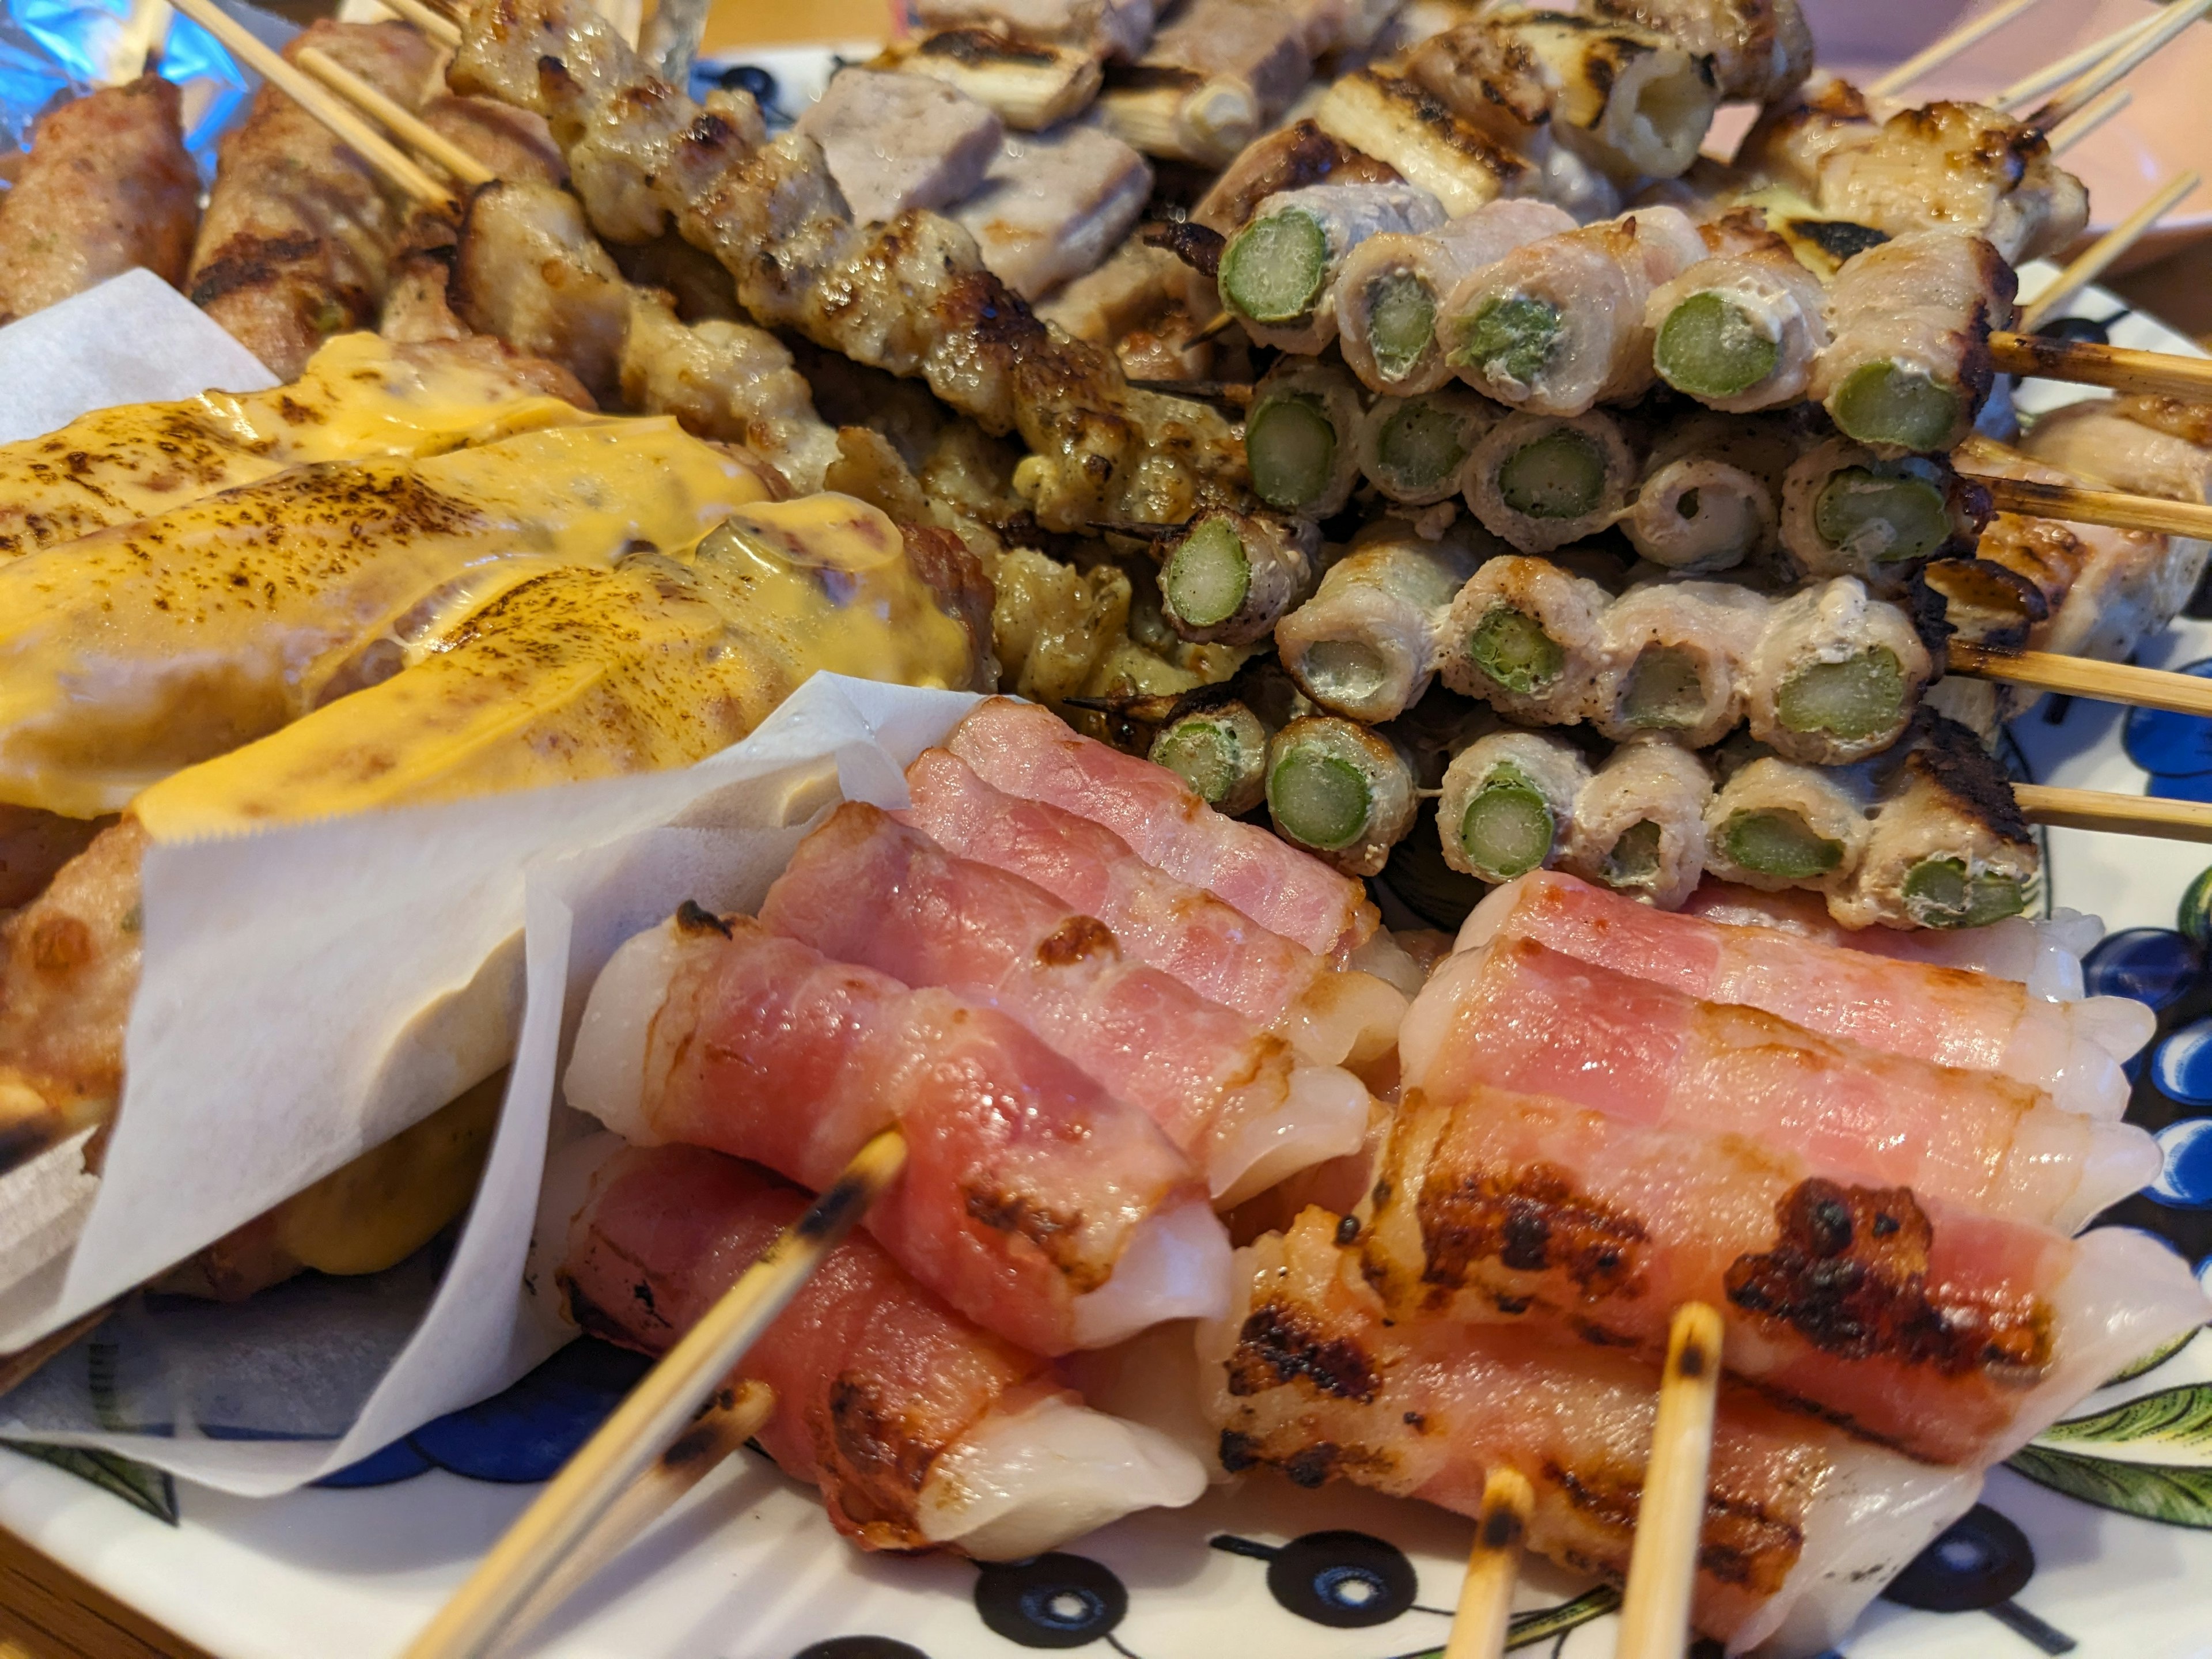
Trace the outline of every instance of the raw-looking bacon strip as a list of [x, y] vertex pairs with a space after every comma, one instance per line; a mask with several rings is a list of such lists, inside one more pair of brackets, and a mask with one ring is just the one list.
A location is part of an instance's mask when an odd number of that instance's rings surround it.
[[1298, 1061], [1287, 1043], [1159, 970], [1126, 960], [1111, 930], [1018, 875], [950, 854], [927, 836], [871, 805], [848, 802], [803, 842], [760, 908], [763, 923], [836, 959], [872, 968], [915, 987], [943, 986], [996, 1002], [1070, 1060], [1147, 1113], [1206, 1173], [1218, 1204], [1230, 1205], [1297, 1170], [1357, 1150], [1366, 1129], [1370, 1097], [1357, 1079], [1340, 1069]]
[[947, 739], [947, 746], [996, 789], [1075, 812], [1114, 831], [1139, 859], [1192, 886], [1206, 889], [1267, 928], [1323, 957], [1335, 957], [1354, 950], [1375, 931], [1380, 915], [1358, 884], [1255, 826], [1239, 823], [1212, 811], [1175, 773], [1078, 734], [1042, 707], [997, 697], [976, 708]]
[[867, 1224], [903, 1267], [984, 1327], [1041, 1354], [1104, 1345], [1161, 1319], [1195, 1316], [1219, 1306], [1228, 1244], [1191, 1165], [1146, 1115], [1104, 1091], [1006, 1014], [940, 989], [910, 990], [877, 971], [838, 964], [744, 916], [721, 920], [688, 904], [672, 921], [630, 939], [595, 983], [565, 1085], [568, 1100], [637, 1145], [674, 1140], [749, 1158], [815, 1189], [828, 1187], [870, 1136], [896, 1125], [909, 1148], [903, 1176], [870, 1212]]
[[[1188, 1504], [1205, 1488], [1203, 1468], [1155, 1431], [1087, 1409], [1045, 1362], [979, 1328], [913, 1279], [875, 1242], [858, 1234], [837, 1247], [750, 1352], [736, 1375], [773, 1389], [775, 1410], [757, 1438], [787, 1474], [817, 1486], [837, 1529], [868, 1549], [952, 1548], [985, 1559], [1036, 1554], [1139, 1508]], [[532, 1282], [557, 1295], [566, 1320], [599, 1338], [657, 1356], [682, 1336], [807, 1205], [807, 1194], [750, 1164], [699, 1147], [634, 1149], [603, 1134], [565, 1147], [549, 1168]]]
[[1332, 971], [1322, 958], [1256, 924], [1245, 913], [1162, 872], [1134, 854], [1113, 830], [1046, 801], [1027, 799], [993, 788], [954, 753], [927, 750], [908, 769], [908, 821], [954, 854], [1023, 876], [1076, 911], [1105, 923], [1129, 954], [1286, 1038], [1301, 1054], [1322, 1064], [1366, 1064], [1389, 1049], [1404, 1012], [1403, 994], [1373, 975], [1353, 970]]
[[1427, 982], [1401, 1027], [1401, 1052], [1407, 1085], [1454, 1102], [1480, 1084], [1553, 1096], [1639, 1124], [1742, 1137], [1801, 1157], [1815, 1175], [1880, 1187], [1911, 1187], [1920, 1194], [2069, 1231], [2156, 1175], [2160, 1155], [2144, 1131], [2061, 1110], [2039, 1091], [2002, 1077], [1941, 1066], [1817, 1034], [1759, 1010], [1702, 1001], [1667, 987], [1585, 963], [1524, 938], [1453, 955]]
[[2154, 1018], [2141, 1003], [2111, 996], [2058, 1004], [2032, 998], [2021, 982], [1982, 973], [1887, 959], [1765, 927], [1739, 926], [1650, 909], [1565, 874], [1540, 870], [1488, 895], [1462, 926], [1455, 949], [1479, 949], [1498, 938], [1528, 939], [1583, 961], [1660, 983], [1701, 1000], [1757, 1007], [1820, 1033], [1944, 1066], [2001, 1073], [2051, 1094], [2055, 1104], [2099, 1117], [2118, 1118], [2130, 1088], [2120, 1066], [2151, 1036]]
[[[1237, 1295], [1228, 1320], [1200, 1328], [1207, 1410], [1231, 1469], [1269, 1464], [1306, 1487], [1338, 1479], [1475, 1515], [1490, 1471], [1509, 1466], [1528, 1478], [1536, 1496], [1528, 1542], [1564, 1565], [1620, 1581], [1627, 1564], [1656, 1407], [1657, 1370], [1626, 1354], [1532, 1328], [1392, 1322], [1352, 1251], [1335, 1245], [1339, 1217], [1318, 1207], [1237, 1254]], [[1774, 1636], [1786, 1652], [1816, 1653], [1840, 1640], [1873, 1593], [1975, 1498], [1978, 1473], [1928, 1467], [1861, 1443], [1731, 1386], [1722, 1393], [1692, 1616], [1696, 1629], [1739, 1651]]]
[[1693, 1298], [1721, 1307], [1729, 1322], [1728, 1364], [1768, 1394], [1923, 1461], [1986, 1466], [2004, 1457], [2123, 1367], [2212, 1314], [2181, 1258], [2131, 1230], [2097, 1229], [2080, 1240], [1918, 1199], [1908, 1188], [1875, 1188], [1819, 1178], [1799, 1159], [1743, 1139], [1646, 1129], [1553, 1099], [1480, 1087], [1450, 1108], [1413, 1092], [1399, 1109], [1360, 1243], [1364, 1269], [1396, 1317], [1565, 1324], [1590, 1339], [1662, 1355], [1671, 1310]]

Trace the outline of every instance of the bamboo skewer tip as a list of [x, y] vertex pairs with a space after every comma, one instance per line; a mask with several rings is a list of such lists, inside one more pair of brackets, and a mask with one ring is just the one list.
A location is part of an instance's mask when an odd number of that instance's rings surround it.
[[2043, 0], [2003, 0], [2002, 3], [1972, 14], [1963, 22], [1920, 52], [1871, 82], [1865, 90], [1875, 97], [1891, 97], [2038, 4]]
[[2203, 177], [2197, 169], [2187, 169], [2169, 179], [2144, 204], [2072, 261], [2025, 311], [2020, 320], [2020, 332], [2031, 335], [2120, 258], [2165, 216], [2199, 187]]
[[2212, 0], [2174, 0], [2153, 22], [2107, 58], [2097, 63], [2053, 94], [2050, 101], [2029, 122], [2045, 131], [2084, 108], [2099, 95], [2177, 38], [2212, 8]]
[[1491, 1470], [1486, 1480], [1467, 1571], [1442, 1659], [1493, 1659], [1504, 1652], [1510, 1625], [1511, 1601], [1528, 1524], [1534, 1507], [1534, 1491], [1528, 1480], [1515, 1468], [1501, 1468]]
[[1723, 1328], [1718, 1312], [1708, 1304], [1685, 1303], [1673, 1316], [1660, 1385], [1650, 1455], [1638, 1504], [1638, 1520], [1621, 1609], [1615, 1659], [1680, 1659], [1687, 1644], [1723, 1352]]

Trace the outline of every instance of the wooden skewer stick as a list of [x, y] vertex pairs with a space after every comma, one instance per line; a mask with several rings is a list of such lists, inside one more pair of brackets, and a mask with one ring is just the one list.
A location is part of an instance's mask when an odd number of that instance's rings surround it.
[[1947, 672], [2098, 701], [2212, 718], [2212, 681], [2192, 675], [2039, 651], [2003, 652], [1954, 640], [1947, 650]]
[[1972, 15], [1952, 31], [1870, 83], [1864, 90], [1875, 97], [1889, 97], [1950, 60], [2036, 5], [2042, 0], [2008, 0]]
[[2049, 151], [2053, 159], [2062, 156], [2131, 105], [2134, 95], [2130, 88], [2119, 87], [2108, 90], [2092, 103], [2054, 128], [2047, 136]]
[[1992, 365], [2002, 372], [2106, 387], [2128, 393], [2171, 396], [2199, 402], [2212, 397], [2212, 360], [2013, 332], [1992, 332], [1989, 340]]
[[895, 1129], [873, 1138], [799, 1220], [783, 1232], [687, 1334], [666, 1353], [511, 1528], [407, 1651], [407, 1659], [480, 1659], [510, 1620], [619, 1498], [688, 1425], [700, 1401], [709, 1395], [904, 1166], [906, 1143]]
[[1995, 509], [2024, 515], [2212, 540], [2212, 506], [2069, 485], [2059, 485], [1977, 474], [1976, 481], [1987, 489]]
[[495, 175], [488, 167], [374, 87], [314, 46], [301, 48], [298, 63], [349, 102], [376, 119], [392, 133], [465, 185], [473, 188], [493, 181]]
[[2034, 71], [1999, 92], [1989, 102], [2002, 113], [2016, 114], [2036, 99], [2048, 94], [2121, 50], [2156, 27], [2164, 13], [2156, 10]]
[[418, 0], [378, 0], [401, 19], [410, 23], [433, 42], [452, 49], [459, 46], [462, 33], [456, 23]]
[[1659, 1392], [1651, 1453], [1643, 1484], [1624, 1595], [1615, 1659], [1680, 1659], [1687, 1645], [1692, 1593], [1698, 1563], [1717, 1395], [1723, 1362], [1723, 1327], [1718, 1312], [1707, 1304], [1692, 1302], [1679, 1308], [1673, 1317]]
[[2212, 804], [2024, 783], [2014, 785], [2014, 802], [2030, 822], [2049, 825], [2173, 841], [2212, 843]]
[[2169, 179], [2140, 208], [2074, 259], [2049, 287], [2041, 292], [2020, 319], [2020, 332], [2031, 335], [2097, 278], [2179, 203], [2196, 191], [2203, 178], [2198, 171], [2188, 168]]
[[739, 1449], [765, 1424], [775, 1407], [775, 1393], [764, 1384], [750, 1381], [719, 1393], [701, 1414], [638, 1479], [624, 1490], [540, 1587], [514, 1615], [496, 1646], [503, 1651], [537, 1627], [707, 1475]]
[[1225, 308], [1187, 337], [1183, 343], [1184, 349], [1211, 340], [1228, 328], [1236, 319]]
[[174, 0], [175, 8], [215, 36], [237, 58], [295, 101], [392, 184], [426, 206], [442, 209], [457, 206], [451, 191], [431, 177], [325, 88], [270, 48], [210, 0]]
[[2047, 103], [2030, 118], [2030, 124], [2046, 132], [2088, 103], [2197, 22], [2212, 6], [2212, 0], [2172, 0], [2158, 22], [2112, 56], [2059, 88]]
[[1502, 1468], [1492, 1470], [1486, 1480], [1475, 1537], [1443, 1659], [1499, 1659], [1505, 1650], [1512, 1595], [1528, 1522], [1534, 1506], [1534, 1492], [1528, 1480], [1515, 1469]]

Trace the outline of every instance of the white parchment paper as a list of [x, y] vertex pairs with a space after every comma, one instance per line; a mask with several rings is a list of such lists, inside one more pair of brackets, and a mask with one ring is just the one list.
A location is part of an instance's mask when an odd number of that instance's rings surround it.
[[0, 442], [45, 434], [91, 410], [131, 403], [181, 399], [211, 388], [238, 393], [268, 389], [279, 383], [263, 364], [197, 306], [150, 271], [137, 268], [0, 329]]
[[349, 1465], [424, 1421], [504, 1388], [550, 1352], [541, 1323], [519, 1318], [520, 1285], [562, 1048], [593, 974], [617, 943], [690, 896], [717, 904], [756, 902], [807, 827], [844, 795], [901, 805], [903, 765], [952, 726], [976, 698], [817, 675], [750, 738], [692, 769], [152, 849], [145, 870], [145, 970], [126, 1040], [126, 1095], [75, 1247], [0, 1288], [0, 1350], [18, 1347], [104, 1305], [419, 1117], [514, 1058], [503, 1114], [477, 1196], [433, 1295], [419, 1261], [392, 1270], [388, 1287], [312, 1279], [230, 1309], [134, 1302], [0, 1403], [0, 1436], [102, 1447], [241, 1495], [271, 1495]]

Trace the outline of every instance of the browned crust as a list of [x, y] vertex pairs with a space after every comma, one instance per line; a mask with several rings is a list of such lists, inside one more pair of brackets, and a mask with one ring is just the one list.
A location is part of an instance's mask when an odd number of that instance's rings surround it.
[[944, 610], [963, 626], [969, 639], [974, 690], [994, 689], [984, 682], [993, 672], [991, 617], [996, 598], [994, 586], [980, 561], [958, 535], [949, 530], [908, 522], [901, 525], [907, 556], [917, 576], [933, 592]]

